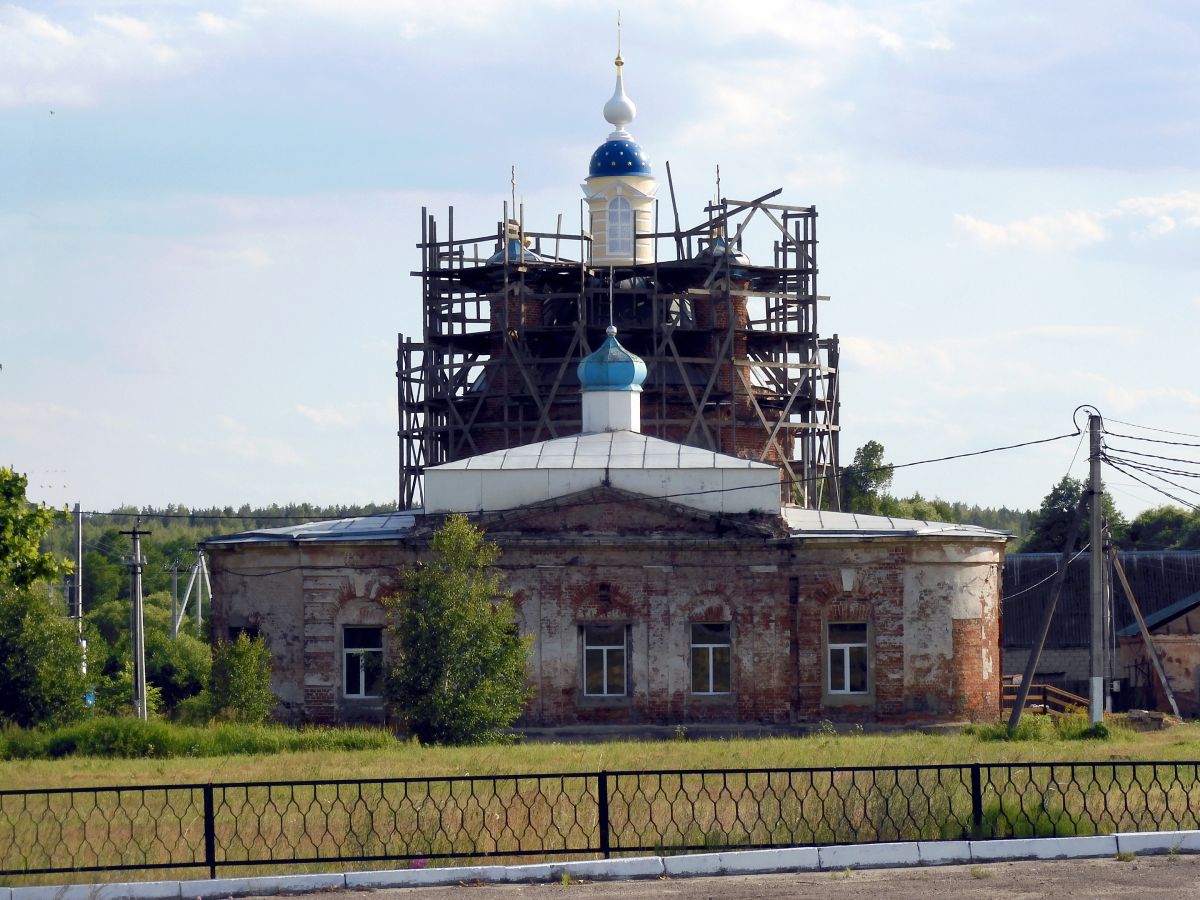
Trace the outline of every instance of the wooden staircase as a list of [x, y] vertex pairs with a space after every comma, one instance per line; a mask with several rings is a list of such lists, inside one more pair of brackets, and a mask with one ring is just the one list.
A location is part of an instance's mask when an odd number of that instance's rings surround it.
[[[1088, 706], [1088, 699], [1049, 684], [1033, 683], [1030, 687], [1024, 708], [1025, 712], [1061, 715], [1076, 710], [1086, 710]], [[1004, 678], [1002, 685], [1002, 708], [1005, 714], [1011, 713], [1018, 696], [1019, 685], [1013, 678]]]

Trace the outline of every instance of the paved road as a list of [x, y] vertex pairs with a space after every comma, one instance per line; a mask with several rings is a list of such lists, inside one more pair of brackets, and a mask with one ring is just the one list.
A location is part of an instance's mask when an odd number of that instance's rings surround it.
[[1121, 898], [1125, 900], [1152, 898], [1200, 898], [1200, 856], [1144, 857], [1127, 862], [1112, 859], [1010, 862], [979, 865], [866, 870], [838, 873], [831, 872], [640, 881], [521, 885], [466, 885], [436, 888], [336, 892], [329, 900], [412, 900], [419, 897], [434, 900], [566, 900], [633, 900], [637, 898], [668, 898], [672, 900], [787, 900], [791, 898], [833, 898], [837, 900], [946, 900], [962, 898]]

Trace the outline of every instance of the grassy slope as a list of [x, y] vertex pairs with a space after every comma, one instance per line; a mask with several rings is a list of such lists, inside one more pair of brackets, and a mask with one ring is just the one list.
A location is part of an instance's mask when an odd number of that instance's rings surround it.
[[348, 752], [306, 752], [256, 756], [131, 760], [77, 758], [49, 761], [12, 761], [0, 763], [0, 789], [167, 783], [402, 777], [406, 776], [591, 771], [596, 770], [898, 765], [979, 762], [1174, 760], [1200, 761], [1200, 724], [1188, 724], [1164, 731], [1133, 735], [1121, 734], [1108, 741], [983, 742], [972, 736], [907, 734], [716, 741], [660, 742], [616, 742], [596, 744], [530, 744], [516, 747], [430, 748], [401, 743], [388, 750]]

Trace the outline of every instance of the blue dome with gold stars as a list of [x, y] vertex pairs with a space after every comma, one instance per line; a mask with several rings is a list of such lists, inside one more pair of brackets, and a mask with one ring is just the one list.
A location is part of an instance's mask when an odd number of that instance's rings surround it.
[[626, 137], [610, 139], [596, 149], [591, 158], [589, 169], [589, 176], [600, 176], [629, 174], [644, 175], [651, 175], [651, 168], [649, 158], [637, 142]]

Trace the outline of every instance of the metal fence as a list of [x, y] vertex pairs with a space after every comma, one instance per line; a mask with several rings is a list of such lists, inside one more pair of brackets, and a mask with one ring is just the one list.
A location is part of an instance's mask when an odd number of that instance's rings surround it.
[[1117, 762], [1099, 763], [985, 764], [890, 767], [645, 771], [495, 776], [101, 787], [0, 792], [0, 875], [204, 868], [211, 877], [226, 867], [602, 855], [918, 840], [1081, 835], [1200, 827], [1200, 762]]

